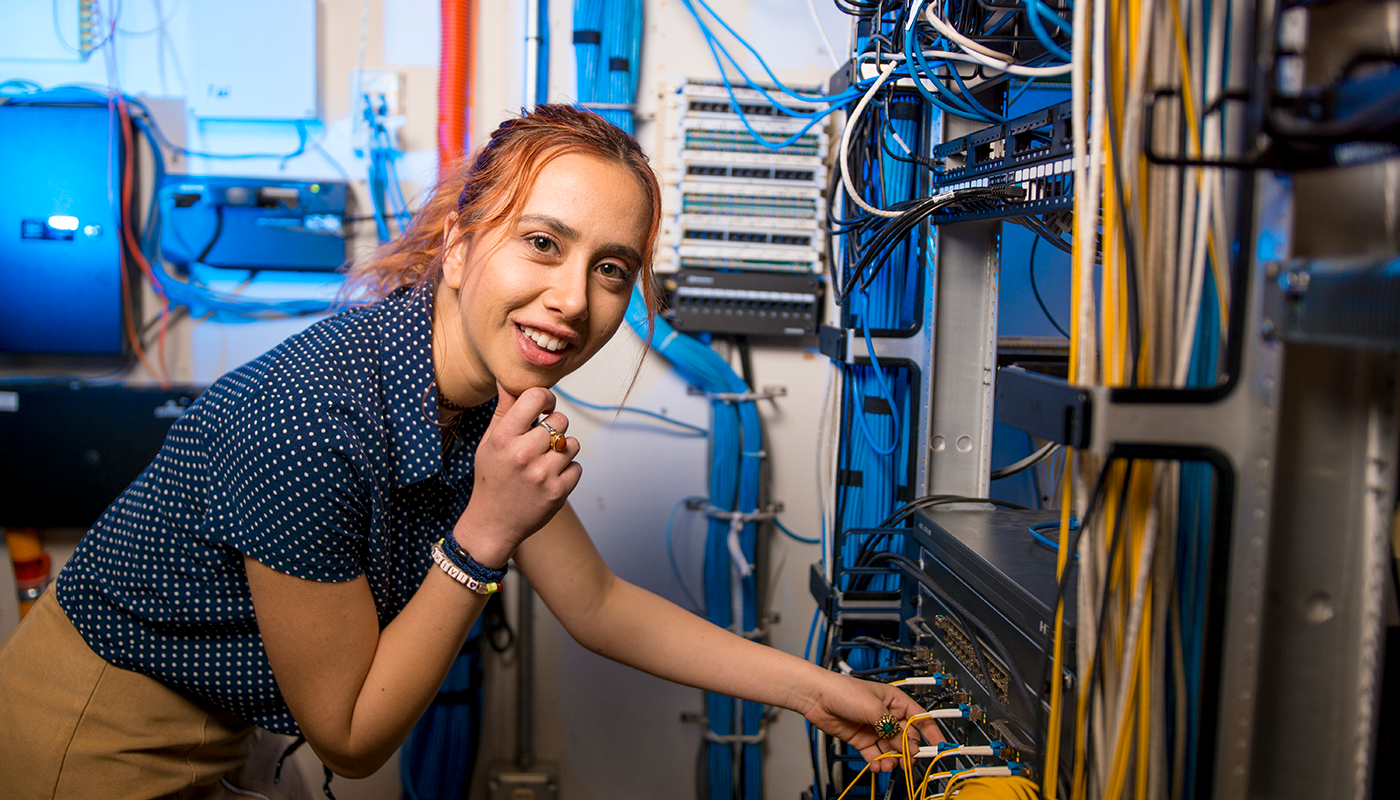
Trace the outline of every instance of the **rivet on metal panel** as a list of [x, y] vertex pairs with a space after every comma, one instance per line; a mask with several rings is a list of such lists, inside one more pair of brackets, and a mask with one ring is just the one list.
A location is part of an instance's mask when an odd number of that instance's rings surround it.
[[1304, 605], [1304, 617], [1308, 622], [1316, 625], [1324, 623], [1332, 619], [1335, 615], [1335, 607], [1332, 600], [1326, 592], [1319, 592], [1310, 597]]

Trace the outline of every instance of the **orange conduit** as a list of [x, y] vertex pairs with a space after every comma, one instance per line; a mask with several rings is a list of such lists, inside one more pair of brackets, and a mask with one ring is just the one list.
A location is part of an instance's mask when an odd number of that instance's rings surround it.
[[38, 530], [33, 528], [6, 528], [5, 538], [15, 573], [20, 619], [24, 617], [32, 607], [49, 582], [51, 564], [49, 555], [43, 551], [41, 538]]
[[473, 6], [470, 0], [441, 0], [441, 30], [438, 105], [438, 179], [444, 178], [463, 156], [469, 117], [469, 97], [474, 76], [472, 51], [473, 33]]

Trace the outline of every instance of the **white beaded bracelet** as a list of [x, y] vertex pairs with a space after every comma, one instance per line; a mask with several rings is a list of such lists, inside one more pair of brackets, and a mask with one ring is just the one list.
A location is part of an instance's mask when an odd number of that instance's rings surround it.
[[455, 565], [446, 554], [439, 543], [434, 543], [431, 553], [434, 563], [445, 573], [450, 577], [478, 594], [489, 595], [500, 591], [503, 587], [503, 582], [485, 582], [476, 579]]

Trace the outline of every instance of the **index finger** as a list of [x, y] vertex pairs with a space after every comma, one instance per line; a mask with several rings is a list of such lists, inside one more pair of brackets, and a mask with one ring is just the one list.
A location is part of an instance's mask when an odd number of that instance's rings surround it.
[[[513, 399], [506, 390], [498, 384], [499, 401], [494, 416], [493, 425], [499, 426], [499, 430], [512, 435], [520, 435], [530, 430], [541, 415], [552, 412], [556, 404], [555, 394], [542, 387], [531, 387]], [[506, 398], [511, 398], [511, 402], [505, 403]], [[501, 405], [505, 405], [504, 412]]]

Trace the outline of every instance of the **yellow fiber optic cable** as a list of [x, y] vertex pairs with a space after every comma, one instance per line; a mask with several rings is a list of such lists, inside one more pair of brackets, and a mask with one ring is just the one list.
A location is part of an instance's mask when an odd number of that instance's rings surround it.
[[[838, 796], [837, 800], [843, 800], [849, 792], [869, 770], [872, 762], [870, 762], [860, 771], [842, 793]], [[899, 753], [891, 751], [883, 754], [875, 758], [874, 761], [879, 761], [891, 757], [899, 757]], [[872, 786], [874, 779], [874, 773], [872, 773]]]

